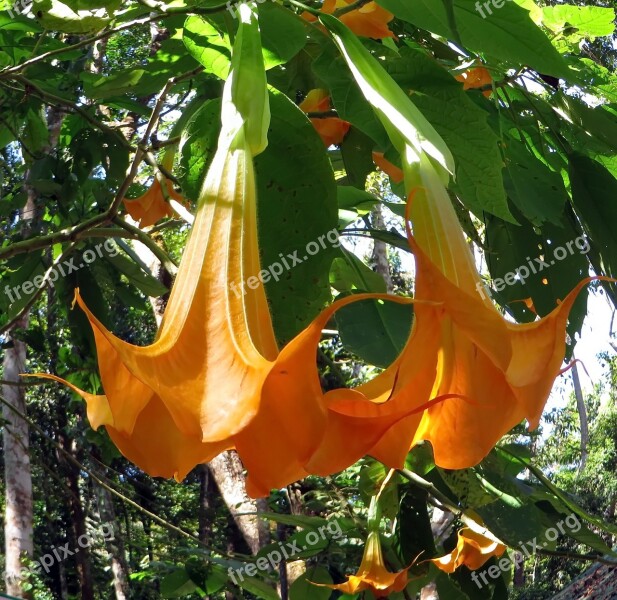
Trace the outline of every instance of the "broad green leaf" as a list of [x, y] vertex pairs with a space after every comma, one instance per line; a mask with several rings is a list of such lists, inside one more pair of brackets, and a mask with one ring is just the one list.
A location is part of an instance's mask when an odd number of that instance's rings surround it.
[[504, 173], [504, 183], [509, 197], [523, 215], [533, 224], [538, 226], [547, 221], [557, 225], [561, 225], [565, 204], [568, 197], [561, 175], [551, 170], [526, 149], [524, 145], [513, 140], [508, 140], [505, 149], [506, 167]]
[[503, 542], [512, 547], [518, 547], [521, 543], [539, 537], [544, 530], [541, 511], [531, 504], [525, 504], [515, 507], [501, 500], [478, 508], [477, 512], [482, 518], [486, 527]]
[[311, 582], [326, 584], [332, 584], [333, 580], [326, 568], [317, 566], [311, 566], [304, 574], [294, 581], [289, 590], [289, 600], [328, 600], [332, 594], [332, 590], [329, 588], [315, 586]]
[[193, 57], [186, 53], [186, 49], [180, 40], [173, 38], [164, 41], [154, 56], [148, 59], [146, 64], [137, 68], [118, 69], [108, 76], [102, 76], [84, 72], [80, 74], [86, 92], [91, 98], [104, 99], [129, 94], [140, 97], [149, 95], [160, 91], [170, 78], [189, 71], [197, 66]]
[[567, 4], [555, 6], [542, 7], [542, 23], [556, 34], [564, 33], [569, 36], [573, 36], [577, 40], [588, 38], [594, 39], [598, 37], [611, 35], [614, 31], [615, 10], [611, 8], [606, 8], [595, 6], [575, 6]]
[[469, 508], [476, 508], [490, 503], [495, 501], [496, 497], [492, 494], [488, 492], [472, 469], [467, 469], [448, 471], [439, 468], [440, 475], [452, 491], [459, 499], [462, 505]]
[[145, 295], [149, 297], [158, 297], [168, 292], [167, 288], [154, 277], [134, 262], [122, 255], [118, 254], [114, 256], [110, 255], [104, 256], [104, 260], [111, 264], [114, 268], [127, 277], [130, 283], [136, 287]]
[[43, 150], [49, 143], [49, 132], [44, 113], [30, 109], [27, 114], [23, 136], [24, 145], [33, 153], [37, 153]]
[[602, 530], [617, 535], [617, 526], [607, 522], [588, 513], [582, 508], [567, 494], [554, 485], [546, 475], [528, 459], [517, 454], [516, 456], [517, 460], [521, 461], [530, 472], [551, 492], [561, 501], [568, 510], [577, 515], [590, 522]]
[[409, 337], [413, 318], [413, 309], [411, 305], [379, 300], [380, 301], [363, 301], [354, 303], [343, 308], [336, 313], [336, 321], [343, 345], [358, 356], [364, 361], [375, 366], [385, 368], [395, 360], [402, 350]]
[[346, 249], [341, 247], [341, 255], [336, 257], [332, 264], [330, 272], [330, 283], [334, 289], [340, 292], [346, 292], [350, 293], [354, 291], [361, 292], [386, 293], [386, 283], [382, 276], [371, 269], [354, 254]]
[[337, 201], [339, 209], [348, 210], [354, 209], [357, 215], [363, 215], [369, 213], [374, 205], [378, 200], [375, 196], [363, 190], [350, 186], [339, 185], [337, 188]]
[[31, 299], [39, 290], [38, 284], [42, 283], [42, 277], [45, 271], [45, 267], [40, 254], [35, 253], [31, 256], [17, 256], [9, 262], [9, 268], [14, 270], [9, 276], [5, 289], [0, 292], [2, 295], [2, 304], [6, 303], [8, 307], [8, 318], [11, 319], [17, 316], [25, 307]]
[[441, 136], [453, 154], [456, 167], [456, 191], [466, 206], [478, 215], [483, 211], [489, 212], [509, 221], [513, 219], [508, 208], [502, 177], [503, 160], [498, 147], [498, 139], [487, 122], [488, 113], [480, 108], [469, 97], [470, 92], [465, 92], [461, 84], [432, 58], [421, 51], [410, 48], [402, 48], [399, 59], [388, 60], [387, 65], [388, 71], [404, 90], [410, 92], [414, 103]]
[[617, 77], [605, 67], [588, 58], [584, 58], [572, 56], [566, 57], [571, 69], [576, 71], [579, 81], [583, 82], [588, 89], [596, 95], [603, 97], [610, 102], [617, 103]]
[[264, 600], [281, 600], [275, 588], [270, 586], [264, 581], [256, 577], [245, 577], [240, 581], [238, 581], [238, 585], [245, 590], [256, 596], [258, 598]]
[[591, 108], [578, 99], [560, 93], [557, 98], [557, 112], [566, 115], [567, 119], [581, 130], [582, 135], [586, 136], [590, 136], [597, 139], [613, 153], [617, 152], [617, 115], [606, 106], [599, 106], [595, 108]]
[[294, 57], [306, 44], [306, 29], [305, 22], [288, 9], [271, 1], [267, 1], [259, 6], [259, 24], [265, 65], [267, 69], [286, 63]]
[[409, 564], [421, 553], [421, 560], [436, 555], [435, 543], [431, 529], [431, 522], [428, 514], [427, 495], [426, 491], [413, 486], [407, 486], [400, 490], [401, 497], [400, 508], [396, 524], [396, 544], [399, 555], [405, 564]]
[[160, 587], [160, 591], [162, 598], [178, 598], [185, 597], [193, 593], [197, 587], [190, 577], [190, 576], [184, 568], [181, 568], [167, 575], [162, 581]]
[[375, 166], [372, 159], [372, 152], [374, 144], [373, 140], [367, 135], [354, 126], [352, 126], [341, 145], [341, 154], [346, 174], [345, 183], [358, 189], [364, 191], [366, 186], [367, 175], [375, 170]]
[[450, 577], [441, 571], [438, 571], [434, 580], [437, 587], [438, 596], [440, 600], [469, 600], [469, 596], [463, 592], [461, 590]]
[[70, 2], [62, 2], [58, 0], [34, 0], [33, 9], [36, 12], [38, 21], [47, 29], [67, 33], [92, 33], [102, 29], [110, 22], [110, 16], [104, 8], [96, 8], [93, 10], [81, 10], [77, 7], [73, 8]]
[[[548, 38], [530, 18], [528, 12], [513, 2], [507, 2], [499, 9], [490, 6], [483, 14], [475, 7], [479, 4], [473, 0], [453, 0], [454, 18], [463, 45], [471, 50], [487, 54], [503, 61], [515, 69], [527, 65], [542, 73], [564, 78], [572, 77], [563, 58], [553, 46]], [[454, 41], [455, 36], [450, 24], [444, 3], [433, 0], [378, 0], [378, 4], [394, 13], [397, 17], [426, 30]]]
[[601, 259], [602, 274], [617, 278], [617, 234], [614, 225], [617, 221], [617, 181], [603, 165], [581, 154], [572, 154], [570, 158], [569, 172], [572, 189], [572, 200], [574, 208], [581, 221], [586, 232], [592, 242], [593, 247], [598, 249]]
[[[537, 316], [523, 301], [530, 298], [537, 313], [541, 317], [549, 314], [566, 295], [584, 278], [589, 275], [589, 265], [586, 255], [589, 250], [589, 241], [580, 230], [574, 228], [570, 220], [564, 219], [559, 227], [545, 222], [538, 234], [534, 228], [514, 211], [521, 224], [517, 226], [486, 216], [486, 242], [491, 251], [486, 254], [487, 264], [492, 280], [489, 286], [499, 304], [519, 322], [532, 322]], [[568, 347], [566, 359], [571, 355], [575, 336], [580, 333], [586, 313], [588, 292], [586, 288], [581, 290], [570, 313], [567, 330], [572, 342]], [[515, 276], [520, 273], [520, 280]]]
[[183, 32], [183, 41], [188, 51], [199, 63], [205, 67], [206, 73], [213, 74], [222, 79], [227, 79], [231, 62], [231, 46], [228, 35], [214, 26], [212, 22], [202, 16], [189, 16], [185, 22]]

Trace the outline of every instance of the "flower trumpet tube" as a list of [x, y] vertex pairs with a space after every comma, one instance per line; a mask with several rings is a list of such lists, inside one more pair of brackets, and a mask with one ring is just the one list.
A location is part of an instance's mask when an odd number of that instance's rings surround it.
[[438, 558], [430, 559], [433, 564], [441, 570], [447, 573], [452, 573], [463, 564], [470, 570], [477, 570], [487, 562], [492, 556], [501, 557], [506, 550], [506, 546], [496, 539], [467, 527], [460, 529], [457, 533], [457, 546], [448, 554]]
[[181, 479], [196, 464], [233, 445], [233, 436], [245, 428], [258, 412], [263, 384], [278, 353], [264, 288], [249, 289], [245, 295], [234, 294], [228, 283], [258, 275], [260, 269], [256, 219], [256, 188], [252, 157], [266, 148], [269, 117], [266, 82], [256, 17], [247, 5], [241, 7], [241, 24], [236, 38], [231, 72], [225, 87], [222, 112], [222, 128], [217, 149], [201, 191], [195, 220], [160, 328], [153, 344], [145, 347], [134, 346], [118, 338], [105, 328], [85, 304], [77, 291], [76, 301], [87, 316], [94, 332], [104, 396], [94, 396], [76, 389], [88, 403], [88, 411], [93, 426], [105, 425], [121, 452], [150, 474]]
[[[330, 16], [322, 15], [321, 20], [330, 31], [363, 93], [384, 125], [392, 142], [401, 155], [408, 199], [408, 237], [416, 262], [415, 323], [411, 338], [403, 352], [410, 360], [431, 351], [432, 358], [425, 357], [426, 375], [433, 374], [433, 384], [429, 397], [452, 397], [448, 401], [435, 404], [424, 410], [419, 426], [415, 415], [394, 425], [371, 451], [374, 456], [392, 466], [400, 465], [408, 448], [421, 440], [430, 440], [438, 466], [454, 469], [471, 467], [480, 462], [512, 427], [526, 418], [531, 428], [536, 427], [555, 379], [560, 372], [565, 352], [567, 319], [577, 294], [591, 279], [581, 281], [549, 315], [532, 323], [516, 324], [505, 320], [491, 301], [489, 293], [479, 294], [484, 286], [446, 190], [449, 174], [454, 172], [452, 157], [440, 136], [417, 110], [410, 99], [346, 26]], [[387, 372], [372, 384], [386, 394], [391, 381], [393, 395], [409, 367], [404, 356], [399, 359], [398, 379]], [[425, 328], [435, 332], [429, 347], [420, 346], [417, 342]], [[410, 400], [415, 394], [408, 390]]]
[[394, 593], [404, 591], [409, 581], [408, 568], [398, 572], [390, 572], [385, 565], [382, 552], [381, 543], [378, 531], [370, 531], [368, 535], [361, 564], [356, 574], [348, 576], [348, 580], [341, 584], [312, 584], [321, 587], [326, 587], [340, 591], [346, 594], [354, 594], [365, 591], [371, 591], [376, 598], [384, 598]]

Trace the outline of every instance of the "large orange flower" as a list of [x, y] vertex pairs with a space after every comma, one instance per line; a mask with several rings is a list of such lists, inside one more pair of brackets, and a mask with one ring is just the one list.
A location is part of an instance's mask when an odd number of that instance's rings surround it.
[[346, 594], [354, 594], [365, 591], [371, 591], [376, 598], [384, 598], [393, 593], [400, 592], [405, 589], [409, 581], [408, 568], [398, 572], [392, 572], [387, 569], [384, 563], [379, 535], [378, 531], [371, 531], [368, 535], [361, 564], [357, 573], [349, 576], [347, 582], [340, 584], [313, 584], [322, 587], [327, 587], [338, 590]]
[[[337, 145], [341, 143], [349, 130], [351, 124], [337, 117], [327, 117], [323, 118], [310, 118], [311, 122], [327, 148], [333, 145]], [[326, 90], [318, 89], [313, 89], [307, 95], [303, 102], [299, 105], [300, 109], [306, 113], [319, 112], [326, 112], [331, 110], [330, 98]]]
[[[174, 210], [168, 200], [170, 198], [184, 205], [186, 200], [178, 193], [174, 189], [172, 182], [161, 174], [157, 174], [154, 178], [154, 181], [146, 192], [137, 198], [133, 199], [123, 199], [124, 204], [129, 215], [139, 223], [139, 227], [143, 228], [154, 224], [165, 217], [170, 217], [174, 215]], [[163, 190], [163, 184], [165, 186], [166, 196]]]
[[[344, 23], [357, 35], [377, 39], [381, 39], [395, 36], [388, 28], [388, 23], [393, 20], [394, 15], [373, 1], [371, 1], [359, 8], [351, 11], [340, 16], [340, 20]], [[325, 14], [331, 14], [340, 9], [353, 4], [356, 0], [324, 0], [321, 12]], [[303, 12], [302, 17], [311, 22], [317, 21], [317, 17], [307, 12]]]
[[493, 556], [500, 557], [506, 550], [506, 546], [495, 539], [466, 527], [458, 531], [457, 536], [457, 546], [447, 555], [437, 558], [431, 560], [438, 568], [447, 573], [452, 573], [460, 566], [465, 565], [468, 569], [473, 570], [479, 569], [482, 566]]
[[[409, 204], [413, 236], [407, 219], [408, 236], [416, 263], [414, 327], [411, 338], [397, 361], [398, 370], [387, 370], [371, 384], [376, 402], [388, 396], [393, 404], [399, 394], [408, 395], [411, 407], [430, 398], [450, 398], [427, 408], [418, 426], [416, 414], [395, 424], [370, 452], [391, 467], [401, 466], [408, 448], [421, 440], [431, 441], [436, 462], [441, 467], [455, 469], [474, 466], [485, 457], [505, 433], [526, 418], [531, 428], [536, 427], [553, 384], [560, 371], [565, 352], [567, 319], [577, 294], [590, 280], [584, 280], [547, 316], [532, 323], [516, 324], [506, 320], [493, 304], [477, 270], [446, 189], [450, 173], [455, 171], [453, 157], [442, 139], [405, 93], [352, 33], [336, 19], [325, 15], [320, 18], [331, 31], [363, 93], [384, 125], [393, 144], [401, 155]], [[424, 362], [423, 373], [414, 377], [408, 374], [414, 367], [414, 361]], [[427, 393], [425, 387], [428, 372], [433, 376], [432, 389]]]
[[[474, 67], [455, 77], [457, 81], [463, 82], [463, 86], [464, 90], [482, 88], [491, 85], [493, 81], [493, 79], [489, 71], [483, 67]], [[492, 89], [487, 89], [482, 92], [485, 97], [490, 97], [492, 93]]]

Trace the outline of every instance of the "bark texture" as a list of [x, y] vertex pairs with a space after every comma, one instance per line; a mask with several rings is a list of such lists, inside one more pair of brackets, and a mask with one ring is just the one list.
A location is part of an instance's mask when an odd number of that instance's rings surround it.
[[[4, 404], [1, 412], [4, 422], [3, 433], [6, 497], [5, 530], [5, 581], [7, 593], [15, 596], [28, 597], [23, 587], [22, 570], [25, 566], [24, 556], [33, 557], [33, 514], [32, 483], [29, 450], [29, 432], [28, 423]], [[26, 345], [16, 337], [13, 331], [9, 334], [9, 346], [5, 352], [3, 366], [3, 380], [18, 383], [20, 379], [19, 374], [26, 371]], [[9, 404], [22, 414], [26, 413], [24, 387], [5, 385], [2, 388], [2, 395]], [[15, 325], [24, 329], [27, 325], [27, 316]]]

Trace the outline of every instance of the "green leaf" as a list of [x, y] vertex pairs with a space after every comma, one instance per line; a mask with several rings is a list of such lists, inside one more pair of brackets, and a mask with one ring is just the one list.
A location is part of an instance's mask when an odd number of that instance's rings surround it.
[[450, 471], [439, 469], [439, 473], [448, 486], [459, 499], [462, 505], [474, 509], [485, 505], [495, 501], [496, 497], [487, 491], [475, 473], [472, 469], [466, 469]]
[[576, 6], [566, 4], [557, 6], [542, 7], [542, 24], [557, 34], [571, 32], [575, 39], [592, 38], [611, 35], [614, 31], [615, 10], [611, 8], [606, 8], [594, 6]]
[[408, 485], [403, 493], [401, 489], [401, 500], [399, 514], [396, 523], [397, 544], [400, 556], [405, 564], [409, 564], [422, 552], [421, 560], [436, 555], [435, 543], [431, 528], [431, 522], [428, 514], [427, 491]]
[[240, 581], [238, 582], [239, 586], [262, 600], [281, 600], [275, 588], [271, 587], [264, 581], [255, 577], [245, 577]]
[[311, 566], [303, 575], [294, 581], [289, 590], [289, 600], [328, 600], [332, 594], [332, 589], [315, 586], [311, 582], [326, 584], [332, 584], [333, 581], [327, 569], [317, 566]]
[[33, 153], [37, 153], [43, 150], [49, 143], [49, 131], [45, 117], [43, 112], [36, 111], [31, 109], [27, 112], [25, 127], [23, 135], [23, 141], [26, 147]]
[[354, 126], [352, 126], [343, 141], [340, 148], [346, 174], [345, 183], [363, 191], [365, 190], [367, 175], [376, 169], [372, 159], [372, 152], [374, 144], [373, 140]]
[[161, 596], [164, 598], [179, 598], [187, 596], [193, 593], [197, 588], [197, 587], [190, 577], [186, 570], [183, 568], [175, 571], [166, 576], [161, 582], [160, 589]]
[[[557, 305], [588, 273], [589, 266], [586, 254], [589, 250], [589, 241], [580, 230], [575, 229], [570, 221], [564, 218], [559, 227], [546, 222], [538, 232], [513, 210], [522, 225], [513, 225], [491, 217], [486, 217], [486, 243], [490, 250], [486, 255], [487, 264], [492, 281], [490, 287], [499, 303], [519, 322], [531, 322], [537, 317], [522, 301], [530, 297], [538, 315], [544, 316], [550, 313]], [[568, 332], [573, 340], [575, 333], [580, 332], [586, 312], [587, 291], [583, 289], [580, 293], [570, 314]], [[518, 271], [520, 279], [515, 278]]]
[[412, 97], [414, 103], [441, 136], [453, 154], [456, 167], [456, 191], [467, 207], [479, 215], [484, 210], [509, 221], [513, 220], [508, 207], [502, 179], [503, 160], [498, 147], [498, 139], [487, 122], [488, 113], [471, 100], [469, 95], [457, 81], [431, 57], [421, 51], [410, 48], [402, 48], [399, 59], [387, 61], [387, 70], [403, 89], [413, 92]]
[[382, 276], [371, 269], [352, 253], [344, 248], [340, 248], [341, 256], [335, 258], [332, 264], [330, 272], [330, 283], [338, 292], [348, 292], [357, 291], [361, 292], [386, 293], [386, 283]]
[[117, 270], [128, 278], [129, 282], [137, 288], [148, 297], [158, 297], [166, 293], [168, 289], [154, 277], [139, 265], [122, 255], [118, 254], [114, 256], [110, 255], [105, 255], [104, 260], [110, 263]]
[[[477, 3], [472, 0], [453, 0], [454, 17], [462, 43], [468, 49], [490, 55], [517, 69], [523, 65], [527, 65], [542, 73], [564, 78], [573, 78], [564, 60], [541, 29], [531, 19], [528, 12], [513, 2], [506, 2], [500, 9], [488, 7], [489, 14], [484, 17], [476, 8]], [[452, 40], [456, 37], [450, 25], [446, 9], [443, 3], [432, 0], [378, 0], [378, 4], [391, 11], [396, 16], [421, 28]]]
[[413, 315], [413, 307], [410, 305], [378, 300], [356, 302], [343, 308], [336, 313], [336, 321], [343, 345], [366, 362], [379, 367], [386, 368], [398, 357], [409, 337]]
[[606, 522], [599, 518], [594, 516], [587, 512], [572, 500], [566, 493], [561, 490], [550, 481], [539, 468], [534, 465], [529, 459], [517, 454], [516, 458], [524, 464], [527, 469], [551, 492], [563, 503], [568, 510], [577, 515], [590, 522], [602, 530], [617, 536], [617, 526], [611, 523]]
[[580, 218], [593, 246], [598, 249], [601, 259], [602, 274], [613, 277], [617, 277], [617, 234], [614, 225], [617, 221], [617, 181], [604, 166], [588, 157], [581, 154], [575, 153], [569, 157], [569, 172], [572, 189], [572, 200], [574, 208]]
[[533, 224], [538, 226], [547, 221], [557, 225], [561, 223], [565, 205], [568, 196], [561, 175], [551, 170], [526, 149], [524, 145], [513, 140], [508, 140], [506, 148], [506, 168], [504, 174], [504, 183], [509, 197], [528, 220]]
[[575, 126], [578, 131], [579, 138], [592, 137], [609, 149], [613, 155], [617, 150], [617, 116], [608, 106], [599, 106], [595, 108], [590, 108], [581, 101], [561, 93], [556, 98], [557, 104]]
[[186, 53], [186, 49], [180, 40], [173, 38], [164, 41], [154, 56], [148, 59], [147, 63], [139, 68], [116, 69], [110, 76], [101, 76], [88, 73], [81, 73], [80, 77], [84, 82], [84, 89], [91, 98], [102, 99], [129, 94], [138, 96], [146, 96], [160, 91], [169, 79], [195, 68], [196, 64], [192, 56]]
[[72, 6], [72, 2], [62, 2], [58, 0], [34, 0], [33, 8], [36, 13], [38, 19], [45, 29], [67, 33], [91, 33], [102, 30], [110, 21], [110, 16], [104, 8], [95, 8], [95, 10], [82, 10], [76, 6]]
[[231, 45], [228, 35], [221, 31], [209, 20], [200, 16], [189, 16], [184, 24], [183, 41], [189, 53], [201, 64], [205, 67], [207, 73], [211, 73], [222, 79], [227, 79], [231, 63]]
[[303, 20], [288, 9], [273, 2], [266, 2], [259, 6], [259, 22], [265, 66], [268, 69], [288, 62], [306, 45], [306, 24]]
[[526, 504], [516, 507], [499, 500], [485, 506], [479, 507], [477, 511], [484, 521], [485, 526], [495, 535], [506, 544], [513, 547], [518, 547], [520, 543], [539, 537], [544, 530], [542, 522], [541, 513], [534, 505]]

